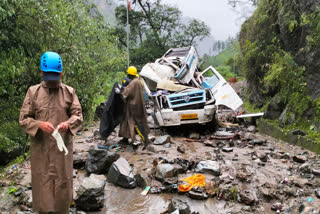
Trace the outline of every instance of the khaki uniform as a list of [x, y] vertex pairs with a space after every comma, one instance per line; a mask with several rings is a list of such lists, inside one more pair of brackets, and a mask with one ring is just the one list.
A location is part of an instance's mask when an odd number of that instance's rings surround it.
[[147, 122], [147, 118], [144, 97], [142, 84], [138, 78], [134, 78], [124, 89], [122, 95], [125, 100], [125, 109], [124, 118], [120, 125], [119, 136], [121, 137], [130, 138], [135, 141], [135, 125], [139, 125], [139, 129], [143, 129], [144, 135], [147, 136], [150, 132]]
[[[83, 119], [81, 106], [73, 88], [61, 83], [55, 88], [48, 87], [47, 83], [43, 81], [42, 83], [31, 87], [28, 90], [22, 107], [20, 113], [20, 124], [25, 131], [30, 135], [31, 141], [30, 145], [31, 163], [33, 209], [37, 212], [47, 212], [68, 213], [73, 197], [73, 145], [72, 138], [80, 127]], [[44, 133], [40, 128], [40, 121], [46, 121], [51, 123], [56, 128], [61, 122], [68, 121], [69, 129], [66, 133], [60, 133], [69, 152], [66, 156], [64, 152], [59, 152], [55, 139], [50, 134]]]

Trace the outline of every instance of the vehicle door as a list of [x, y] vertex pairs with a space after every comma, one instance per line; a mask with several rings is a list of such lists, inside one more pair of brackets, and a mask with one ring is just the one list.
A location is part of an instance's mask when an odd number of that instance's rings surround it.
[[223, 105], [233, 110], [235, 110], [240, 107], [243, 103], [242, 99], [240, 98], [234, 90], [222, 76], [222, 75], [211, 66], [199, 74], [197, 78], [201, 84], [203, 88], [205, 88], [210, 89], [216, 101], [215, 105]]

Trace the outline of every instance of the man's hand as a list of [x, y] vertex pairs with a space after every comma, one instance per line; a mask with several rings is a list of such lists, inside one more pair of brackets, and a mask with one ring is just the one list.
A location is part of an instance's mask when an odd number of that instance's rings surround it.
[[47, 122], [41, 121], [40, 124], [40, 129], [44, 132], [50, 134], [52, 134], [55, 129], [53, 125], [49, 122]]
[[57, 131], [62, 132], [66, 132], [67, 131], [69, 127], [68, 122], [65, 121], [65, 122], [60, 123], [59, 126], [59, 130]]

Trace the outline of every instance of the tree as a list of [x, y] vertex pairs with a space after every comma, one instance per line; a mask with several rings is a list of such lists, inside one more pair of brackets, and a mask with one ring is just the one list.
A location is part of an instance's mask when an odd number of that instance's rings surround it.
[[241, 21], [248, 19], [251, 15], [256, 7], [257, 7], [259, 0], [228, 0], [228, 4], [233, 8], [235, 12], [239, 14], [240, 17], [239, 17]]
[[59, 53], [63, 60], [64, 69], [62, 78], [64, 82], [74, 87], [81, 103], [86, 122], [93, 118], [93, 113], [99, 99], [103, 99], [111, 88], [112, 82], [118, 75], [117, 71], [124, 70], [125, 53], [119, 47], [118, 38], [111, 34], [112, 28], [104, 24], [103, 18], [96, 10], [96, 6], [90, 4], [85, 0], [70, 1], [60, 0], [51, 1], [41, 0], [5, 0], [0, 2], [0, 119], [0, 153], [5, 150], [12, 150], [14, 146], [25, 145], [26, 141], [25, 135], [20, 132], [18, 121], [20, 108], [28, 87], [41, 82], [41, 75], [39, 65], [41, 54], [47, 51], [54, 51]]
[[[136, 65], [141, 66], [149, 61], [154, 61], [154, 59], [159, 57], [170, 47], [186, 46], [195, 45], [197, 41], [199, 41], [209, 35], [209, 27], [203, 22], [192, 18], [188, 23], [183, 24], [181, 18], [181, 11], [177, 8], [161, 3], [161, 0], [136, 0], [136, 9], [129, 12], [130, 33], [130, 52], [131, 62]], [[126, 16], [126, 8], [123, 6], [119, 6], [116, 10], [116, 16], [119, 23], [118, 28], [120, 32], [124, 32], [127, 23]], [[124, 33], [118, 36], [120, 37], [121, 41], [126, 41]], [[139, 53], [139, 56], [134, 55]]]

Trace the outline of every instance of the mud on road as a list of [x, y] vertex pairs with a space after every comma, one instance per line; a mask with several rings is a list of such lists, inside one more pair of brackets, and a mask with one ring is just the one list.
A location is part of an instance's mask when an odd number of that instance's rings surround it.
[[[169, 133], [171, 138], [169, 143], [161, 145], [151, 145], [145, 152], [140, 149], [133, 149], [132, 145], [121, 145], [116, 133], [109, 137], [106, 144], [103, 140], [95, 140], [91, 143], [78, 143], [91, 141], [93, 132], [97, 127], [93, 127], [82, 135], [77, 137], [76, 144], [76, 150], [86, 150], [99, 144], [107, 146], [119, 144], [112, 149], [126, 159], [133, 167], [133, 174], [142, 174], [148, 185], [152, 187], [147, 196], [140, 195], [142, 188], [126, 189], [115, 186], [107, 182], [105, 188], [105, 207], [99, 213], [161, 213], [166, 211], [171, 198], [177, 198], [188, 203], [192, 212], [207, 213], [320, 213], [320, 200], [317, 196], [316, 192], [320, 186], [320, 178], [318, 173], [320, 168], [320, 160], [319, 155], [296, 146], [259, 134], [253, 126], [239, 128], [230, 127], [220, 128], [217, 133], [208, 132], [206, 127], [183, 126], [179, 128], [163, 130], [153, 130], [151, 137], [156, 139]], [[173, 190], [168, 190], [168, 185], [153, 176], [156, 172], [154, 164], [156, 160], [165, 160], [174, 165], [175, 159], [182, 159], [196, 164], [201, 161], [212, 160], [219, 164], [220, 172], [219, 176], [208, 173], [200, 173], [206, 176], [206, 183], [213, 181], [217, 188], [216, 192], [208, 198], [195, 197], [188, 193], [179, 193]], [[179, 185], [182, 178], [191, 176], [196, 173], [194, 168], [176, 176]], [[74, 186], [78, 186], [86, 173], [79, 173]], [[199, 195], [201, 191], [205, 194], [206, 190], [200, 190]], [[239, 134], [232, 138], [229, 136], [235, 136], [235, 132]], [[191, 198], [201, 199], [196, 200]]]
[[[126, 189], [107, 182], [104, 188], [104, 207], [99, 211], [87, 213], [165, 213], [172, 199], [180, 199], [187, 203], [192, 213], [320, 213], [320, 207], [320, 172], [320, 160], [319, 155], [296, 146], [259, 134], [253, 126], [229, 127], [220, 128], [216, 133], [209, 132], [206, 127], [198, 128], [191, 126], [182, 127], [171, 130], [153, 130], [150, 136], [157, 142], [160, 136], [170, 134], [170, 139], [161, 145], [152, 144], [144, 151], [140, 147], [135, 150], [131, 144], [125, 145], [118, 142], [122, 139], [117, 137], [117, 133], [113, 133], [106, 141], [98, 138], [98, 123], [87, 127], [75, 137], [74, 150], [74, 156], [77, 161], [82, 154], [84, 161], [90, 149], [98, 149], [98, 145], [103, 145], [127, 160], [133, 169], [133, 174], [140, 174], [151, 189], [147, 195], [141, 195], [143, 188]], [[24, 162], [15, 167], [20, 168], [20, 173], [8, 173], [0, 179], [3, 186], [0, 204], [4, 213], [32, 213], [31, 207], [30, 172], [28, 162]], [[177, 190], [177, 185], [181, 184], [184, 177], [192, 176], [197, 173], [205, 175], [206, 184], [211, 184], [211, 187], [197, 188], [190, 192], [182, 193]], [[165, 163], [173, 165], [175, 174], [156, 180], [157, 166]], [[84, 179], [88, 176], [85, 167], [75, 170], [74, 181], [74, 197], [77, 197], [77, 191]], [[197, 166], [200, 161], [212, 161], [217, 165], [218, 174], [211, 171], [195, 172]], [[22, 196], [3, 193], [13, 187], [9, 182], [15, 180], [14, 187], [18, 189], [24, 188]], [[85, 213], [73, 207], [71, 211], [75, 213]], [[182, 163], [189, 164], [187, 168], [181, 169]]]

